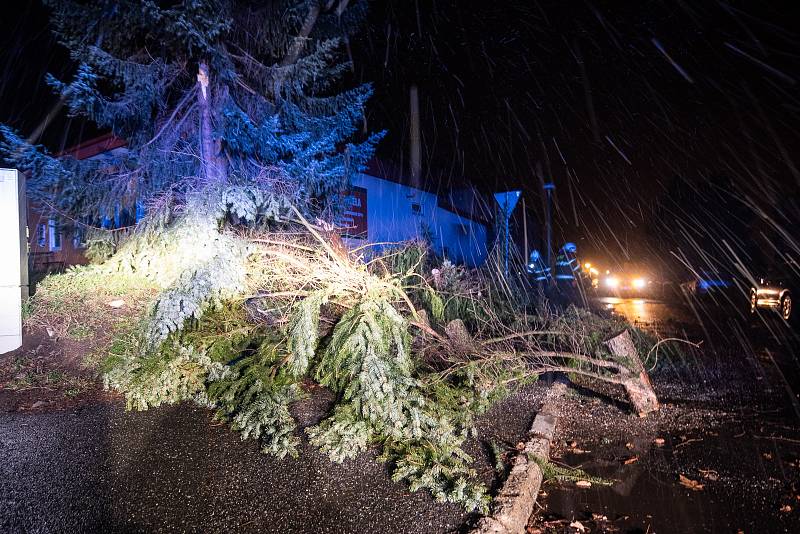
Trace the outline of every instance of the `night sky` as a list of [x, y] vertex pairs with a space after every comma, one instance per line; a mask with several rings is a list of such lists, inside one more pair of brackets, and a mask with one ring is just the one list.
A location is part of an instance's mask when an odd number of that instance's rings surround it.
[[[779, 206], [775, 221], [786, 228], [798, 223], [796, 200], [800, 174], [798, 81], [800, 77], [800, 19], [791, 2], [721, 2], [455, 1], [398, 0], [373, 2], [369, 23], [350, 45], [356, 81], [372, 81], [377, 91], [367, 110], [367, 128], [389, 130], [378, 155], [407, 169], [408, 91], [412, 83], [420, 87], [424, 176], [429, 186], [445, 188], [471, 182], [484, 191], [523, 188], [531, 221], [541, 219], [540, 183], [551, 178], [557, 186], [557, 236], [578, 242], [582, 255], [607, 261], [636, 259], [681, 247], [684, 232], [671, 223], [684, 213], [729, 211], [748, 203], [749, 211], [732, 223], [752, 227], [759, 211]], [[66, 77], [72, 68], [46, 29], [46, 11], [34, 1], [3, 18], [7, 26], [0, 43], [0, 119], [30, 134], [56, 103], [41, 80], [47, 70]], [[60, 116], [44, 131], [41, 140], [52, 150], [97, 133], [90, 127]], [[693, 224], [715, 240], [724, 228], [707, 224], [701, 217]], [[733, 204], [719, 208], [726, 194]]]
[[587, 256], [636, 259], [665, 244], [654, 238], [668, 221], [660, 204], [679, 211], [693, 206], [671, 206], [677, 183], [684, 196], [705, 196], [711, 176], [725, 175], [727, 188], [734, 196], [754, 195], [767, 207], [788, 195], [796, 198], [798, 154], [798, 117], [797, 82], [800, 78], [798, 15], [789, 2], [498, 2], [395, 2], [373, 9], [373, 21], [357, 55], [363, 78], [374, 80], [378, 91], [370, 113], [371, 125], [391, 130], [380, 154], [402, 160], [408, 122], [395, 110], [407, 106], [409, 81], [418, 82], [423, 99], [423, 136], [430, 178], [457, 183], [464, 176], [487, 190], [525, 189], [531, 218], [540, 216], [538, 171], [556, 182], [560, 229], [563, 238], [577, 240]]

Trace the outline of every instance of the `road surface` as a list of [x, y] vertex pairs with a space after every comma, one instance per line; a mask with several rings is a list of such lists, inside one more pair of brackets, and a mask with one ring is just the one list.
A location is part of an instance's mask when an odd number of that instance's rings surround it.
[[777, 314], [770, 311], [762, 311], [755, 315], [750, 315], [746, 302], [733, 305], [721, 299], [716, 300], [671, 302], [656, 299], [600, 297], [593, 300], [593, 306], [620, 315], [636, 326], [662, 337], [677, 337], [703, 343], [705, 350], [734, 355], [746, 360], [757, 360], [777, 367], [780, 386], [792, 391], [792, 402], [800, 418], [800, 333], [800, 321], [786, 323]]
[[[651, 426], [626, 428], [613, 422], [620, 416], [605, 402], [562, 416], [554, 453], [561, 462], [619, 482], [610, 487], [594, 486], [585, 491], [566, 484], [547, 488], [539, 503], [545, 508], [531, 519], [530, 529], [544, 534], [581, 531], [565, 527], [575, 521], [593, 532], [703, 533], [708, 532], [800, 532], [800, 459], [800, 418], [798, 358], [800, 347], [796, 330], [771, 314], [752, 317], [705, 303], [672, 303], [647, 299], [606, 298], [596, 299], [593, 305], [623, 316], [641, 328], [663, 336], [665, 331], [701, 344], [685, 359], [664, 360], [652, 374], [663, 409], [650, 417]], [[603, 432], [599, 435], [591, 430], [591, 419], [602, 421]], [[678, 406], [683, 409], [677, 421], [670, 419]]]
[[663, 324], [674, 322], [691, 323], [694, 319], [689, 310], [677, 305], [658, 300], [641, 298], [598, 297], [596, 301], [596, 305], [624, 317], [632, 323], [645, 326]]

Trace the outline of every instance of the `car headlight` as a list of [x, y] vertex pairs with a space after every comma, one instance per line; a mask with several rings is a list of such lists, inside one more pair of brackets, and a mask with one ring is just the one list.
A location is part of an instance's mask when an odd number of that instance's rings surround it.
[[641, 289], [645, 288], [646, 284], [646, 280], [642, 278], [637, 278], [632, 280], [632, 284], [633, 288], [637, 289]]
[[610, 288], [615, 288], [619, 286], [619, 282], [618, 278], [614, 277], [607, 277], [605, 281], [605, 285]]

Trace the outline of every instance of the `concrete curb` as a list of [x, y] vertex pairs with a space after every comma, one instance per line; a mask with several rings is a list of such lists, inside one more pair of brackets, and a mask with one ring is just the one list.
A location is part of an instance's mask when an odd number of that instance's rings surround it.
[[545, 460], [549, 459], [550, 446], [552, 441], [558, 416], [557, 401], [565, 394], [567, 387], [566, 382], [558, 380], [551, 385], [547, 393], [542, 406], [535, 418], [529, 433], [529, 438], [524, 448], [515, 458], [509, 475], [500, 492], [493, 501], [491, 515], [481, 519], [471, 534], [523, 534], [534, 507], [543, 479], [543, 474], [539, 465], [529, 457], [533, 456]]

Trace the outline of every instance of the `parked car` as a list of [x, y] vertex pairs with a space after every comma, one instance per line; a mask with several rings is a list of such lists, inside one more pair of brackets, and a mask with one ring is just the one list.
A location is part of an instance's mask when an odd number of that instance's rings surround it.
[[756, 278], [750, 289], [750, 311], [754, 314], [759, 309], [768, 309], [777, 311], [783, 320], [788, 321], [793, 318], [793, 289], [800, 289], [798, 285], [798, 278], [800, 274], [800, 267], [795, 261], [786, 261], [772, 266], [765, 275]]

